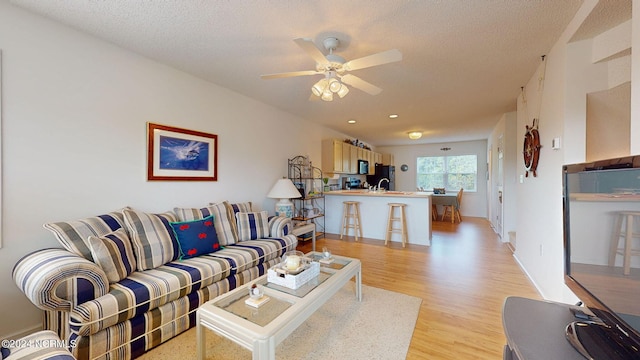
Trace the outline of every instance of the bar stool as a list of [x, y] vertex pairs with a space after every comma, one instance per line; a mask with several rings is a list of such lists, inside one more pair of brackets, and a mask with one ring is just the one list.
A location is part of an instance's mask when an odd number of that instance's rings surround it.
[[[385, 240], [385, 244], [386, 246], [391, 237], [393, 233], [401, 233], [402, 245], [404, 248], [408, 240], [408, 235], [405, 214], [405, 208], [406, 204], [402, 203], [388, 203], [389, 207], [389, 214], [388, 219], [387, 232]], [[400, 228], [393, 228], [394, 221], [400, 221]], [[400, 210], [399, 217], [395, 217], [394, 213], [396, 208]]]
[[[637, 221], [640, 217], [640, 212], [628, 211], [621, 211], [616, 213], [616, 219], [614, 225], [613, 234], [610, 245], [608, 264], [610, 266], [615, 266], [616, 255], [622, 255], [623, 259], [624, 275], [630, 275], [630, 264], [631, 256], [640, 256], [640, 248], [633, 248], [632, 244], [633, 238], [640, 238], [640, 233], [634, 231], [634, 227]], [[619, 248], [620, 239], [623, 239], [623, 246]]]
[[348, 234], [350, 228], [354, 229], [355, 241], [358, 241], [358, 233], [362, 239], [363, 235], [362, 234], [361, 220], [359, 206], [360, 202], [354, 201], [343, 201], [343, 215], [341, 229], [340, 239], [343, 239], [343, 235]]

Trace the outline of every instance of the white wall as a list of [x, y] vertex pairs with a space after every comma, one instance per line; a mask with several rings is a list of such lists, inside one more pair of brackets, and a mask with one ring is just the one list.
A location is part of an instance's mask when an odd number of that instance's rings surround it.
[[[572, 303], [578, 300], [564, 284], [562, 214], [562, 165], [585, 161], [586, 151], [586, 102], [588, 93], [605, 89], [620, 81], [618, 73], [610, 71], [609, 65], [605, 62], [593, 64], [594, 43], [592, 39], [569, 43], [571, 37], [597, 4], [597, 0], [589, 0], [584, 2], [577, 14], [547, 56], [546, 73], [543, 90], [539, 86], [540, 69], [531, 78], [525, 88], [528, 112], [524, 111], [525, 105], [521, 95], [518, 100], [517, 150], [522, 148], [525, 126], [531, 124], [533, 118], [538, 116], [535, 109], [540, 108], [540, 123], [539, 127], [542, 144], [538, 177], [529, 177], [517, 185], [518, 206], [517, 211], [517, 238], [516, 257], [543, 296], [547, 299]], [[633, 154], [634, 141], [637, 147], [640, 137], [634, 135], [634, 124], [640, 123], [640, 116], [634, 114], [634, 103], [638, 103], [640, 96], [632, 84], [632, 129], [630, 139]], [[562, 149], [551, 150], [551, 140], [556, 137], [561, 138]], [[518, 156], [518, 175], [524, 175], [522, 156]], [[632, 58], [632, 68], [640, 69], [640, 61]], [[640, 18], [635, 15], [633, 21], [635, 30]], [[611, 76], [615, 76], [616, 80], [612, 82]]]
[[[464, 192], [461, 210], [462, 216], [480, 217], [487, 218], [487, 153], [487, 140], [479, 140], [477, 141], [457, 142], [413, 145], [376, 147], [376, 151], [387, 154], [393, 154], [396, 168], [396, 190], [407, 191], [415, 191], [416, 187], [416, 159], [421, 156], [452, 155], [467, 155], [476, 154], [478, 157], [478, 192]], [[407, 164], [409, 168], [407, 172], [402, 172], [399, 167], [403, 164]], [[452, 149], [445, 152], [440, 150], [443, 147], [449, 147]]]
[[[275, 201], [264, 197], [277, 178], [287, 175], [287, 159], [299, 154], [309, 155], [314, 163], [320, 164], [321, 139], [344, 136], [243, 96], [27, 12], [0, 1], [0, 48], [3, 52], [3, 143], [2, 164], [3, 170], [2, 247], [0, 251], [0, 339], [41, 325], [40, 313], [17, 288], [11, 277], [12, 268], [19, 258], [36, 249], [59, 246], [53, 236], [41, 226], [44, 222], [76, 219], [103, 213], [127, 206], [150, 212], [163, 212], [175, 206], [194, 207], [203, 206], [212, 200], [251, 201], [259, 208], [272, 210]], [[146, 125], [147, 121], [218, 134], [218, 182], [146, 182]], [[286, 134], [306, 134], [300, 139]]]

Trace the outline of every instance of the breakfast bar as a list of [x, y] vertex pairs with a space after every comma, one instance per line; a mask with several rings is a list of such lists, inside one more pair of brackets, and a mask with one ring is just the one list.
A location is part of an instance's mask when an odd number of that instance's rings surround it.
[[[432, 233], [431, 222], [431, 194], [424, 192], [392, 191], [371, 191], [364, 189], [356, 189], [354, 190], [341, 190], [325, 192], [326, 206], [325, 224], [327, 233], [340, 234], [344, 201], [356, 201], [360, 202], [361, 227], [364, 238], [385, 240], [389, 210], [388, 203], [406, 203], [406, 218], [408, 237], [408, 243], [419, 245], [430, 245]], [[389, 239], [394, 242], [401, 242], [401, 238], [397, 233]], [[354, 234], [350, 231], [349, 236]]]

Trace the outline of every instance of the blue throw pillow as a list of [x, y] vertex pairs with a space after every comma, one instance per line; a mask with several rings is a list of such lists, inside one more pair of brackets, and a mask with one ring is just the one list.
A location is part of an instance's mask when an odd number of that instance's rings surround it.
[[213, 216], [209, 216], [203, 219], [191, 221], [179, 222], [171, 222], [170, 224], [176, 236], [180, 247], [181, 259], [185, 259], [199, 256], [217, 251], [221, 249], [215, 229]]

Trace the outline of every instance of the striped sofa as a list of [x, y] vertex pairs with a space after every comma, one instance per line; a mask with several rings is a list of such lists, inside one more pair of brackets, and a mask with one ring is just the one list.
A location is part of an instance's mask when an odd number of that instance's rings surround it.
[[[14, 266], [13, 277], [17, 285], [36, 306], [44, 311], [44, 328], [55, 332], [72, 346], [70, 350], [77, 359], [133, 359], [195, 325], [195, 310], [205, 302], [265, 274], [267, 269], [278, 263], [284, 253], [296, 248], [298, 238], [288, 233], [291, 228], [291, 220], [283, 217], [265, 218], [267, 212], [251, 213], [250, 204], [233, 204], [222, 202], [200, 209], [179, 209], [161, 214], [148, 214], [128, 208], [87, 219], [45, 224], [45, 228], [53, 232], [65, 249], [42, 249], [25, 256]], [[213, 219], [220, 248], [210, 253], [188, 256], [181, 238], [175, 229], [188, 228], [179, 224], [212, 224], [207, 219]], [[114, 246], [102, 254], [96, 245], [97, 237]], [[120, 256], [126, 259], [109, 268], [104, 263]]]
[[62, 341], [54, 331], [44, 330], [28, 335], [20, 339], [5, 341], [9, 346], [8, 347], [2, 346], [2, 359], [7, 360], [75, 360], [72, 355], [65, 346], [67, 343]]

